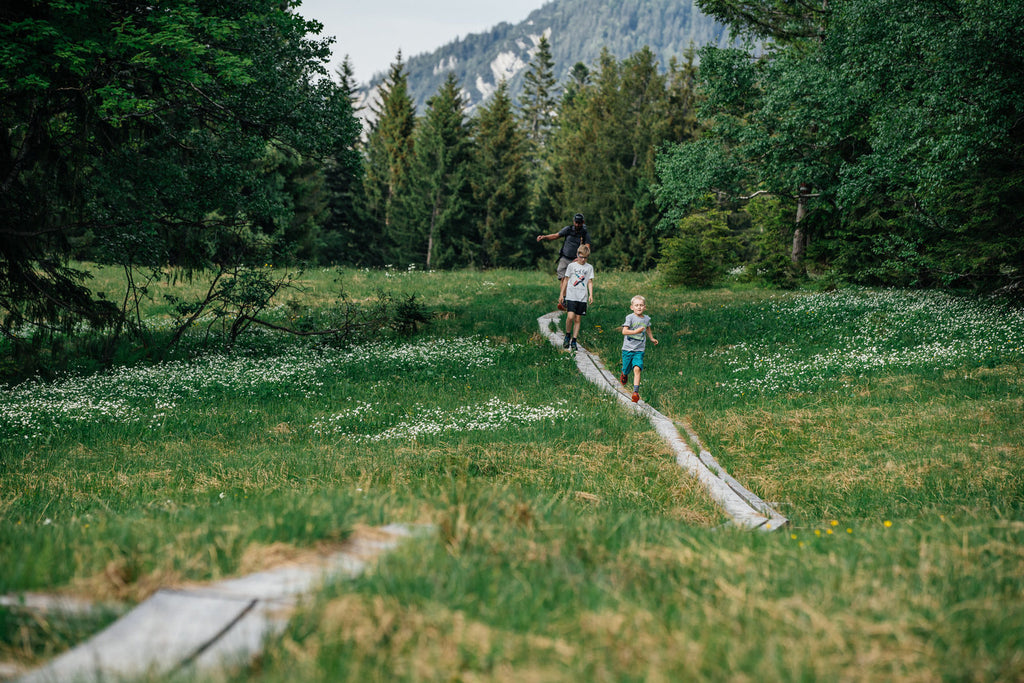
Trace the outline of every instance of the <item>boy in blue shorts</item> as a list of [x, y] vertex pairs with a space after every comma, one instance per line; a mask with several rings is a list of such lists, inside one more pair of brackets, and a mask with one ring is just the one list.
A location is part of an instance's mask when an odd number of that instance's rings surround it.
[[620, 383], [625, 387], [628, 379], [627, 375], [632, 369], [633, 381], [633, 392], [631, 398], [633, 402], [639, 402], [640, 379], [643, 366], [643, 357], [647, 338], [657, 346], [658, 341], [653, 335], [650, 328], [651, 317], [645, 315], [646, 301], [643, 296], [637, 295], [631, 299], [631, 313], [627, 315], [622, 326], [622, 333], [624, 337], [622, 351], [622, 373], [620, 377]]
[[578, 350], [577, 342], [582, 316], [586, 314], [587, 306], [593, 303], [593, 286], [594, 270], [592, 265], [587, 262], [590, 252], [590, 245], [583, 244], [577, 249], [577, 259], [568, 264], [562, 281], [558, 304], [567, 311], [565, 327], [566, 333], [563, 342], [563, 348], [570, 348], [574, 351]]

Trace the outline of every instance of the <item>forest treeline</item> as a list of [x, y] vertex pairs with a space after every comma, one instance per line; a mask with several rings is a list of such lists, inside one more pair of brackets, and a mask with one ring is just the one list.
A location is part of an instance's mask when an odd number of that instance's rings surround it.
[[[245, 308], [250, 319], [282, 286], [261, 268], [302, 264], [447, 268], [550, 267], [554, 252], [533, 238], [564, 226], [577, 211], [588, 216], [597, 268], [661, 269], [671, 283], [710, 284], [728, 270], [788, 285], [810, 274], [859, 283], [1019, 291], [1024, 261], [1024, 4], [963, 0], [836, 0], [811, 4], [784, 0], [699, 0], [699, 6], [751, 42], [747, 48], [706, 47], [663, 65], [648, 48], [619, 60], [606, 51], [592, 64], [577, 63], [564, 79], [555, 79], [549, 42], [541, 41], [526, 72], [523, 94], [514, 100], [503, 86], [487, 102], [469, 112], [461, 84], [451, 74], [417, 116], [400, 54], [387, 75], [366, 132], [360, 126], [350, 68], [326, 74], [329, 45], [316, 37], [320, 25], [300, 17], [298, 3], [171, 0], [165, 3], [47, 0], [6, 7], [0, 25], [0, 165], [0, 327], [9, 341], [23, 338], [25, 325], [70, 331], [78, 322], [129, 332], [147, 282], [170, 269], [213, 274], [208, 296], [199, 302], [177, 302], [183, 322], [215, 304]], [[131, 289], [116, 298], [91, 291], [79, 259], [124, 267]]]
[[[597, 64], [604, 51], [621, 60], [647, 47], [665, 69], [672, 57], [681, 58], [687, 46], [726, 45], [731, 43], [724, 25], [699, 11], [692, 0], [631, 0], [624, 2], [581, 0], [557, 0], [532, 11], [526, 19], [515, 24], [501, 23], [484, 32], [469, 34], [427, 53], [408, 56], [406, 60], [410, 93], [420, 114], [424, 111], [427, 99], [438, 91], [451, 71], [460, 82], [471, 109], [485, 101], [501, 79], [506, 77], [513, 100], [519, 100], [526, 71], [525, 65], [530, 62], [540, 36], [547, 36], [557, 81], [563, 81], [576, 63]], [[365, 98], [387, 76], [385, 69], [360, 89]]]
[[[656, 231], [660, 212], [654, 201], [655, 157], [662, 143], [690, 139], [696, 130], [693, 62], [672, 62], [664, 73], [650, 50], [644, 49], [621, 61], [605, 52], [593, 68], [578, 63], [566, 82], [556, 82], [549, 42], [541, 37], [519, 101], [513, 101], [504, 82], [486, 103], [469, 115], [460, 85], [451, 73], [417, 118], [400, 55], [382, 85], [360, 155], [364, 163], [352, 173], [331, 175], [327, 191], [336, 200], [324, 233], [338, 242], [327, 258], [352, 265], [442, 268], [534, 267], [554, 257], [555, 251], [536, 243], [535, 236], [562, 228], [576, 212], [585, 212], [601, 265], [637, 269], [653, 268], [657, 251]], [[339, 78], [343, 89], [353, 90], [345, 64]]]

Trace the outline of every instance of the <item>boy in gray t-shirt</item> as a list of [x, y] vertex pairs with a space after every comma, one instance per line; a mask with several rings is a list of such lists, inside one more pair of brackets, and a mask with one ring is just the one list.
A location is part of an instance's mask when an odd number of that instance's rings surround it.
[[650, 328], [651, 321], [650, 317], [644, 314], [646, 307], [646, 299], [638, 294], [631, 299], [631, 313], [627, 315], [622, 326], [623, 341], [622, 352], [622, 373], [620, 377], [620, 383], [625, 387], [628, 379], [627, 375], [632, 369], [633, 381], [633, 392], [631, 397], [633, 402], [639, 402], [640, 379], [643, 366], [643, 358], [647, 337], [656, 345], [658, 341], [653, 335]]
[[559, 299], [559, 305], [564, 307], [567, 312], [565, 327], [566, 332], [563, 342], [563, 348], [570, 348], [574, 351], [578, 350], [577, 340], [579, 335], [581, 317], [586, 314], [588, 305], [593, 303], [593, 286], [594, 270], [592, 265], [586, 262], [590, 252], [589, 246], [581, 245], [577, 251], [577, 259], [568, 265], [561, 287]]

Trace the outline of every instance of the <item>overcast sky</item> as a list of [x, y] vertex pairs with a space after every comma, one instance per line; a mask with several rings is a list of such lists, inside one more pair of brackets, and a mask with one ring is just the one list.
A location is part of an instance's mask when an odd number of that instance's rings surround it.
[[324, 24], [323, 36], [333, 36], [337, 39], [333, 46], [334, 56], [329, 68], [332, 75], [348, 53], [357, 82], [364, 83], [377, 73], [386, 71], [401, 48], [404, 61], [412, 56], [431, 51], [457, 38], [488, 29], [501, 22], [517, 23], [550, 0], [435, 0], [428, 2], [421, 0], [304, 0], [297, 12], [308, 19], [315, 19]]

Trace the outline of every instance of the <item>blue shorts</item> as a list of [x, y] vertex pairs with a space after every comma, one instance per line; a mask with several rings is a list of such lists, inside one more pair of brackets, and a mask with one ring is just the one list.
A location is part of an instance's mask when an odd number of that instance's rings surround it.
[[634, 366], [641, 369], [643, 368], [643, 359], [644, 351], [623, 351], [622, 353], [622, 374], [628, 374]]
[[587, 302], [583, 301], [565, 300], [564, 305], [567, 311], [582, 316], [586, 314]]

